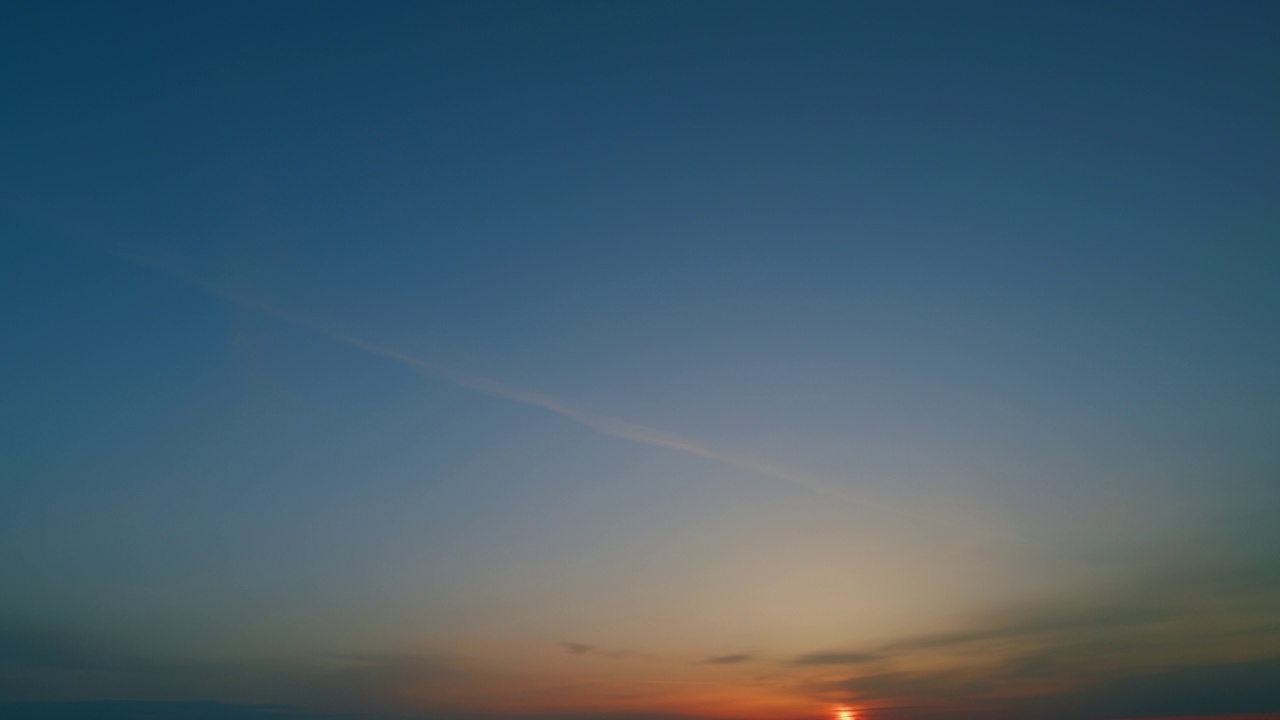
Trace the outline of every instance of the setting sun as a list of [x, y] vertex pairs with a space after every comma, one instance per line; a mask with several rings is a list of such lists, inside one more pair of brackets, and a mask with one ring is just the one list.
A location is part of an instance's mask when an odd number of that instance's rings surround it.
[[840, 706], [835, 709], [834, 714], [835, 720], [857, 720], [857, 716], [853, 709], [847, 706]]

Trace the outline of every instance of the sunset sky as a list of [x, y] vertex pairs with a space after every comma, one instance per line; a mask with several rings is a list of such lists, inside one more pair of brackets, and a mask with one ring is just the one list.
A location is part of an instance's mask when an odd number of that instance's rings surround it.
[[0, 17], [0, 718], [24, 720], [1107, 720], [1150, 718], [1280, 719], [1280, 2], [1230, 2], [237, 2], [8, 2]]

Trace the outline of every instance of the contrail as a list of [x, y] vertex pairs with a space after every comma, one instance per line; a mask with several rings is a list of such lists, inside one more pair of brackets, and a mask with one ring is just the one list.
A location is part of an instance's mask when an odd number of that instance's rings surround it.
[[[721, 451], [669, 432], [575, 407], [553, 396], [512, 386], [493, 379], [464, 372], [330, 328], [302, 315], [246, 297], [177, 269], [166, 263], [142, 257], [81, 228], [67, 232], [70, 228], [58, 227], [63, 235], [76, 237], [126, 262], [170, 276], [236, 306], [252, 309], [292, 325], [408, 367], [428, 377], [485, 395], [543, 409], [605, 435], [650, 446], [673, 450], [805, 488], [816, 494], [904, 518], [994, 538], [1006, 538], [1003, 533], [933, 514], [926, 514], [869, 499], [846, 487], [817, 476], [748, 455]], [[34, 213], [24, 208], [21, 214], [32, 220]]]
[[408, 367], [428, 377], [492, 397], [546, 410], [605, 435], [646, 445], [678, 451], [799, 486], [826, 497], [856, 504], [900, 517], [998, 538], [1000, 533], [938, 516], [921, 513], [868, 499], [842, 486], [813, 475], [748, 455], [721, 451], [669, 432], [575, 407], [553, 396], [512, 386], [493, 379], [464, 372], [324, 326], [310, 319], [277, 307], [246, 298], [204, 282], [176, 275], [230, 303], [255, 310], [295, 326]]

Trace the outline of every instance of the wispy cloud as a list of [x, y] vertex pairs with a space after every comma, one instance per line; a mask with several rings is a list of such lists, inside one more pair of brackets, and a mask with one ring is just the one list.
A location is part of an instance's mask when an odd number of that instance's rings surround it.
[[257, 311], [297, 327], [408, 367], [427, 377], [482, 394], [548, 411], [605, 435], [645, 445], [677, 451], [801, 487], [824, 497], [905, 519], [989, 538], [1008, 539], [1002, 532], [939, 514], [925, 513], [872, 499], [843, 484], [754, 456], [715, 449], [678, 434], [579, 408], [552, 395], [516, 387], [494, 379], [462, 371], [335, 329], [304, 315], [256, 300], [177, 270], [167, 264], [140, 258], [132, 253], [111, 251], [117, 256], [127, 261], [170, 275], [232, 304]]
[[695, 456], [801, 487], [824, 497], [902, 518], [990, 539], [1013, 540], [1005, 533], [993, 528], [934, 513], [927, 513], [870, 498], [843, 484], [793, 468], [749, 455], [718, 450], [674, 433], [579, 408], [551, 395], [516, 387], [491, 378], [461, 371], [333, 328], [305, 315], [254, 299], [186, 272], [173, 263], [146, 256], [134, 250], [106, 240], [84, 227], [71, 225], [59, 220], [57, 214], [36, 212], [29, 208], [9, 207], [10, 211], [55, 229], [61, 234], [92, 246], [122, 260], [172, 277], [234, 305], [254, 310], [300, 328], [411, 368], [428, 377], [485, 395], [543, 409], [606, 435], [650, 446], [663, 448]]
[[848, 665], [863, 664], [882, 659], [884, 656], [877, 653], [865, 652], [825, 652], [815, 652], [802, 655], [792, 660], [792, 664], [797, 665]]
[[623, 649], [611, 649], [601, 648], [595, 645], [573, 642], [562, 642], [558, 645], [571, 655], [593, 655], [613, 660], [635, 657], [640, 655], [634, 651]]
[[702, 664], [724, 665], [739, 664], [751, 661], [754, 657], [748, 653], [738, 653], [713, 657], [703, 660]]

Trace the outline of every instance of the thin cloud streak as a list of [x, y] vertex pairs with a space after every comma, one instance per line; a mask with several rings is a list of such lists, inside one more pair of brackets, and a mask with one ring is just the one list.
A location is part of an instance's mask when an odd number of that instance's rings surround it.
[[917, 520], [992, 537], [1002, 537], [1000, 533], [939, 516], [923, 514], [866, 498], [828, 480], [757, 457], [716, 450], [673, 433], [571, 406], [556, 397], [520, 388], [492, 379], [466, 373], [326, 327], [276, 307], [245, 299], [204, 286], [224, 299], [256, 310], [310, 331], [410, 367], [431, 378], [486, 395], [542, 409], [574, 421], [607, 436], [692, 455], [802, 487], [821, 496], [852, 503], [912, 520]]
[[[848, 488], [811, 474], [748, 455], [720, 451], [672, 433], [613, 417], [576, 408], [553, 396], [512, 386], [497, 380], [464, 372], [330, 328], [308, 317], [239, 294], [174, 268], [170, 265], [94, 238], [88, 241], [98, 248], [122, 260], [172, 277], [234, 305], [254, 310], [294, 326], [411, 368], [428, 377], [488, 396], [546, 410], [605, 435], [650, 446], [673, 450], [802, 487], [818, 495], [890, 514], [900, 518], [918, 521], [992, 539], [1009, 540], [1015, 539], [1002, 532], [937, 515], [922, 513], [869, 499]], [[73, 234], [86, 239], [90, 234], [81, 232]]]
[[409, 367], [431, 378], [493, 397], [547, 410], [605, 435], [642, 444], [681, 452], [799, 486], [820, 495], [906, 518], [991, 537], [1003, 537], [1000, 533], [938, 516], [924, 514], [868, 499], [846, 488], [816, 476], [751, 456], [717, 450], [669, 432], [613, 417], [576, 408], [553, 396], [512, 386], [493, 379], [464, 372], [332, 329], [283, 309], [237, 296], [199, 281], [200, 286], [228, 302], [254, 309], [293, 325]]

